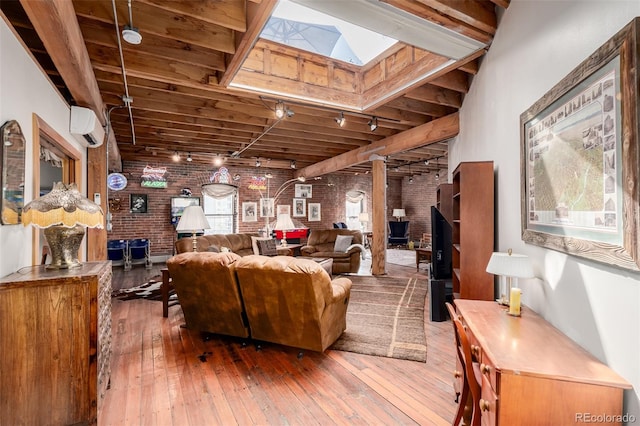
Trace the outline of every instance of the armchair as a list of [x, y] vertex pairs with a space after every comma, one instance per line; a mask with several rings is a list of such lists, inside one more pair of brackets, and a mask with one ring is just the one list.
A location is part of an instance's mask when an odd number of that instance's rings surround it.
[[389, 221], [389, 230], [388, 245], [401, 245], [408, 244], [409, 238], [409, 221]]
[[252, 255], [244, 257], [237, 262], [236, 270], [253, 339], [321, 352], [334, 343], [346, 328], [346, 313], [350, 295], [351, 281], [345, 277], [337, 277], [332, 280], [323, 267], [313, 260], [283, 256], [269, 257]]

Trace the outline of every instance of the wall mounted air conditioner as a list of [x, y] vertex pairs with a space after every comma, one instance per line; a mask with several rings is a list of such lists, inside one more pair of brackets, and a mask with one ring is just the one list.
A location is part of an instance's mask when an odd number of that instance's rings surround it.
[[93, 110], [87, 108], [75, 106], [71, 106], [70, 123], [70, 133], [84, 146], [94, 148], [103, 144], [105, 136], [105, 132], [101, 124]]

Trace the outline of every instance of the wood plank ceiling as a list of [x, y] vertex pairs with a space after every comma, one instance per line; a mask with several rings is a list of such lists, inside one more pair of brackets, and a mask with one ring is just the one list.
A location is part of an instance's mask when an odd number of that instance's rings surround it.
[[[259, 34], [275, 6], [276, 0], [195, 0], [189, 1], [131, 0], [131, 15], [126, 0], [73, 0], [73, 5], [102, 99], [109, 116], [122, 160], [140, 160], [156, 165], [170, 162], [176, 152], [199, 163], [212, 164], [215, 157], [223, 158], [227, 167], [255, 165], [256, 161], [269, 168], [291, 168], [293, 160], [298, 170], [306, 168], [315, 175], [335, 171], [346, 173], [369, 173], [368, 151], [387, 157], [388, 176], [405, 176], [434, 172], [447, 165], [447, 141], [457, 133], [458, 111], [496, 31], [498, 9], [508, 7], [510, 0], [384, 0], [386, 3], [478, 41], [487, 46], [456, 62], [400, 42], [362, 67], [322, 57], [259, 38]], [[18, 1], [2, 1], [1, 10], [70, 105], [79, 103], [71, 95], [34, 27]], [[124, 25], [131, 23], [142, 33], [142, 42], [136, 46], [122, 41], [121, 58], [117, 38]], [[279, 100], [294, 114], [277, 120], [274, 111]], [[127, 92], [131, 99], [132, 121], [123, 100]], [[342, 112], [347, 123], [340, 128], [335, 121]], [[370, 123], [375, 116], [378, 127], [372, 131]], [[117, 31], [113, 11], [115, 4], [119, 27]]]

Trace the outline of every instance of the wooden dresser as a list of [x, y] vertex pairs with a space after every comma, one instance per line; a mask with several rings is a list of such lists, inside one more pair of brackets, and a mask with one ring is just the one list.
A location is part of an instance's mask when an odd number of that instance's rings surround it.
[[511, 317], [497, 302], [455, 299], [456, 310], [464, 323], [472, 347], [472, 351], [478, 358], [482, 375], [482, 425], [564, 425], [589, 422], [584, 420], [589, 416], [607, 415], [606, 421], [597, 424], [621, 424], [623, 399], [623, 390], [632, 388], [629, 383], [530, 309], [523, 308], [522, 317]]
[[0, 424], [95, 424], [99, 405], [108, 385], [110, 372], [111, 334], [111, 286], [112, 270], [110, 261], [84, 263], [82, 268], [47, 272], [42, 266], [27, 268], [0, 279], [0, 346], [2, 353], [0, 357]]

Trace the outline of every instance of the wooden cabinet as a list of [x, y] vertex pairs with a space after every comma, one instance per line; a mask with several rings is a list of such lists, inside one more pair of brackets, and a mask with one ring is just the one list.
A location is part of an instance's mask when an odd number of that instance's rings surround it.
[[0, 346], [2, 353], [0, 360], [0, 424], [96, 424], [98, 407], [109, 383], [111, 343], [111, 261], [85, 263], [81, 268], [66, 270], [46, 270], [42, 267], [25, 268], [0, 280]]
[[589, 422], [586, 416], [606, 415], [608, 420], [600, 424], [621, 424], [623, 403], [623, 390], [632, 388], [629, 383], [531, 310], [524, 308], [521, 317], [512, 317], [495, 301], [455, 300], [456, 308], [468, 335], [473, 352], [479, 361], [482, 378], [481, 396], [482, 425], [565, 425]]
[[486, 162], [466, 162], [460, 163], [453, 173], [452, 190], [452, 240], [453, 288], [454, 296], [467, 299], [494, 300], [494, 276], [486, 272], [486, 268], [494, 248], [494, 180], [493, 161]]
[[451, 224], [453, 219], [452, 198], [452, 184], [448, 183], [443, 183], [438, 186], [436, 192], [436, 208], [440, 211], [447, 221]]

